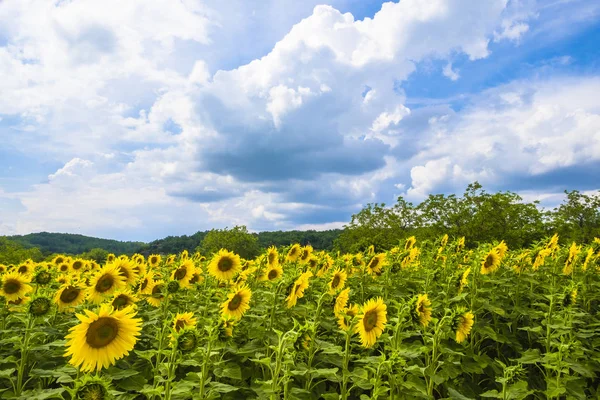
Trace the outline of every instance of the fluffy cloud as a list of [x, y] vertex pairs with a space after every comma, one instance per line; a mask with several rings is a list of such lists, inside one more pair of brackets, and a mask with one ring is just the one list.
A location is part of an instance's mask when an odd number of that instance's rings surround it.
[[[7, 144], [60, 164], [28, 190], [0, 191], [0, 201], [11, 205], [8, 213], [0, 212], [3, 232], [67, 231], [124, 238], [146, 239], [221, 226], [245, 223], [253, 229], [338, 226], [367, 201], [391, 201], [402, 191], [414, 199], [436, 190], [452, 190], [474, 179], [493, 181], [499, 176], [536, 176], [598, 159], [597, 113], [588, 82], [557, 82], [564, 90], [558, 95], [551, 93], [556, 81], [530, 86], [518, 83], [485, 93], [459, 113], [446, 106], [410, 110], [401, 86], [421, 63], [436, 59], [447, 64], [443, 72], [451, 81], [460, 77], [451, 62], [456, 56], [475, 61], [489, 56], [492, 41], [516, 41], [526, 34], [531, 12], [504, 0], [407, 0], [385, 3], [375, 17], [357, 20], [350, 14], [316, 2], [240, 2], [229, 10], [219, 1], [143, 2], [95, 2], [88, 0], [55, 3], [12, 0], [0, 4], [0, 36], [7, 41], [0, 49], [0, 75], [15, 77], [0, 82], [0, 130]], [[256, 32], [270, 20], [276, 22]]]
[[491, 186], [518, 189], [536, 187], [544, 189], [576, 186], [586, 188], [592, 188], [598, 185], [597, 179], [584, 171], [600, 162], [600, 107], [594, 99], [600, 87], [600, 79], [595, 77], [585, 78], [558, 78], [536, 82], [519, 81], [488, 91], [472, 100], [472, 105], [458, 113], [450, 113], [430, 118], [426, 129], [421, 136], [421, 147], [412, 159], [417, 164], [411, 168], [411, 186], [406, 192], [410, 197], [421, 198], [432, 190], [456, 189], [475, 179]]

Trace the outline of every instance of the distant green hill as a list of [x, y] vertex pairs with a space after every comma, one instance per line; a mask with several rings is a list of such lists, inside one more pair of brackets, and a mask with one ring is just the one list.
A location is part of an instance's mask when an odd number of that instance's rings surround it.
[[[335, 239], [339, 236], [342, 230], [336, 229], [335, 230], [317, 231], [312, 230], [304, 231], [265, 231], [252, 234], [258, 237], [258, 243], [261, 248], [266, 248], [272, 245], [277, 247], [282, 246], [286, 246], [293, 243], [299, 243], [303, 245], [310, 244], [317, 250], [331, 250]], [[144, 245], [136, 251], [144, 255], [155, 254], [175, 254], [185, 250], [192, 252], [198, 247], [208, 232], [209, 231], [200, 231], [192, 235], [171, 236], [161, 239], [159, 239]]]
[[40, 249], [44, 254], [53, 253], [80, 254], [95, 248], [100, 248], [112, 253], [119, 254], [133, 254], [145, 244], [141, 242], [123, 242], [115, 240], [95, 238], [77, 234], [54, 233], [43, 232], [39, 233], [35, 233], [19, 236], [7, 236], [11, 241], [16, 242], [27, 248], [35, 247]]
[[[140, 253], [145, 255], [152, 254], [175, 254], [185, 250], [192, 252], [198, 247], [209, 231], [200, 231], [192, 235], [169, 236], [149, 243], [111, 240], [97, 238], [76, 234], [54, 233], [43, 232], [17, 236], [6, 236], [6, 238], [21, 245], [25, 248], [38, 248], [45, 256], [52, 253], [79, 254], [95, 249], [102, 249], [115, 254], [127, 254]], [[292, 243], [311, 244], [316, 250], [331, 250], [335, 239], [343, 232], [339, 230], [318, 231], [310, 230], [308, 231], [279, 231], [254, 233], [258, 239], [258, 243], [261, 248], [266, 248], [272, 245], [277, 246], [285, 246]]]

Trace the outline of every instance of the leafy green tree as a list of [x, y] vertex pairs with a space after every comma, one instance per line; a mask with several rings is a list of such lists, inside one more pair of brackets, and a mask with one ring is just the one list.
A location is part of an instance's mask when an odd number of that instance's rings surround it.
[[35, 261], [40, 261], [44, 258], [41, 252], [38, 248], [26, 248], [18, 243], [10, 240], [5, 237], [0, 237], [0, 264], [10, 265], [11, 264], [17, 264], [26, 260], [31, 259]]
[[552, 227], [559, 235], [560, 239], [567, 243], [574, 241], [581, 243], [589, 243], [596, 237], [600, 237], [600, 192], [593, 195], [588, 195], [573, 189], [573, 191], [565, 191], [566, 198], [560, 206], [554, 209], [552, 217]]
[[503, 240], [512, 248], [517, 248], [526, 246], [547, 234], [547, 230], [544, 225], [544, 214], [539, 208], [537, 202], [525, 203], [520, 196], [512, 192], [487, 193], [477, 181], [468, 186], [463, 196], [437, 194], [431, 195], [417, 207], [418, 215], [418, 225], [421, 229], [421, 236], [432, 238], [438, 237], [444, 234], [454, 237], [464, 236], [469, 244], [482, 243]]
[[89, 260], [93, 260], [101, 264], [105, 262], [109, 252], [103, 249], [99, 248], [95, 248], [88, 251], [86, 252], [81, 254], [81, 258]]
[[246, 259], [251, 259], [257, 256], [260, 252], [257, 235], [249, 233], [246, 226], [236, 226], [230, 229], [214, 229], [208, 232], [202, 241], [199, 250], [202, 254], [209, 255], [214, 253], [223, 248], [234, 252]]
[[400, 239], [407, 236], [410, 231], [414, 228], [416, 217], [415, 209], [412, 203], [406, 201], [400, 196], [397, 202], [393, 207], [386, 208], [385, 203], [370, 203], [358, 213], [353, 215], [349, 224], [344, 227], [344, 230], [335, 241], [335, 248], [343, 252], [354, 252], [363, 251], [373, 244], [377, 251], [386, 250], [398, 244]]

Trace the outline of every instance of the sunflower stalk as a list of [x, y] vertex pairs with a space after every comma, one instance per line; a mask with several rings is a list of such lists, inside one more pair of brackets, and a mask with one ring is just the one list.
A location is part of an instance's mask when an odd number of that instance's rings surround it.
[[17, 383], [15, 389], [15, 394], [17, 397], [21, 395], [24, 385], [23, 381], [27, 364], [27, 360], [29, 352], [29, 343], [31, 335], [31, 330], [33, 329], [35, 318], [28, 314], [28, 318], [24, 335], [21, 348], [21, 356], [18, 368]]
[[207, 344], [205, 356], [203, 362], [201, 372], [200, 383], [200, 387], [199, 391], [200, 395], [199, 398], [204, 400], [205, 396], [206, 381], [208, 380], [208, 376], [210, 359], [213, 343], [215, 339], [214, 332], [211, 332], [209, 336], [208, 342]]
[[439, 347], [439, 343], [443, 333], [442, 329], [447, 320], [451, 319], [451, 315], [447, 311], [443, 318], [436, 324], [432, 338], [432, 343], [431, 356], [427, 356], [427, 364], [425, 369], [423, 370], [425, 379], [427, 384], [427, 393], [429, 397], [433, 396], [433, 392], [435, 387], [435, 383], [433, 378], [437, 372], [439, 365], [438, 361], [440, 356]]

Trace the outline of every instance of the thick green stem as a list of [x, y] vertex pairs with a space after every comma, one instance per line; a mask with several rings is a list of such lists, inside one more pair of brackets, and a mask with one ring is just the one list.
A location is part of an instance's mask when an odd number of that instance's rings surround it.
[[205, 397], [205, 387], [206, 381], [208, 377], [208, 366], [209, 364], [212, 347], [212, 337], [210, 337], [208, 343], [205, 357], [203, 362], [202, 369], [202, 373], [200, 385], [200, 399], [204, 399]]
[[29, 314], [21, 349], [21, 357], [18, 369], [17, 383], [15, 393], [18, 396], [20, 396], [23, 390], [24, 386], [23, 381], [27, 364], [27, 360], [29, 351], [29, 343], [31, 331], [33, 327], [34, 323], [34, 318]]
[[348, 381], [350, 373], [349, 372], [350, 350], [350, 342], [352, 333], [350, 328], [346, 333], [346, 338], [344, 355], [343, 366], [343, 371], [341, 393], [341, 400], [347, 400], [349, 395], [347, 388]]

